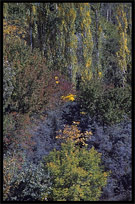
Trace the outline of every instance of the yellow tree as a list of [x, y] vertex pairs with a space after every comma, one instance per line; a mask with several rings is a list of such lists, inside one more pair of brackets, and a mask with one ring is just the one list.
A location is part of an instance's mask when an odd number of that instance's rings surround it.
[[124, 10], [124, 8], [123, 4], [120, 4], [117, 9], [117, 16], [116, 16], [118, 24], [118, 32], [120, 37], [119, 42], [119, 51], [115, 54], [117, 55], [118, 65], [122, 72], [122, 79], [123, 87], [125, 86], [126, 78], [127, 64], [128, 58], [130, 54], [130, 52], [127, 45], [127, 32], [128, 24], [126, 14]]
[[58, 66], [62, 68], [63, 70], [69, 74], [71, 78], [73, 83], [75, 83], [77, 68], [77, 58], [76, 54], [77, 46], [77, 38], [75, 34], [75, 25], [76, 15], [76, 11], [74, 3], [59, 3], [58, 6], [58, 17], [60, 18], [59, 31], [60, 35], [59, 36], [59, 46], [60, 60]]
[[91, 22], [90, 10], [90, 6], [89, 3], [79, 3], [79, 11], [80, 25], [82, 38], [83, 48], [83, 56], [84, 60], [83, 67], [81, 69], [81, 73], [82, 79], [83, 81], [91, 79], [93, 74], [92, 73], [91, 64], [92, 66], [92, 54], [93, 44], [91, 30], [90, 26]]

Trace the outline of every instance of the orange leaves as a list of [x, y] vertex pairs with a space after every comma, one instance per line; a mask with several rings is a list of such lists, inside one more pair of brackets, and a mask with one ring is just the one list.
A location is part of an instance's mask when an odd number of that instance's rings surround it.
[[84, 133], [80, 133], [82, 132], [78, 129], [77, 124], [78, 126], [80, 122], [77, 122], [73, 121], [74, 125], [68, 126], [70, 125], [66, 125], [63, 131], [60, 130], [58, 133], [59, 134], [55, 137], [58, 139], [63, 139], [67, 141], [74, 141], [76, 145], [77, 144], [80, 144], [86, 146], [88, 145], [84, 142], [88, 139], [87, 138], [91, 137], [92, 133], [90, 130], [89, 132], [87, 131]]

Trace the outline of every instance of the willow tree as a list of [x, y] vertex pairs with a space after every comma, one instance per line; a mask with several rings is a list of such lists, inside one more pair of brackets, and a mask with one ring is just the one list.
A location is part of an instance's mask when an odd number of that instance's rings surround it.
[[116, 18], [117, 18], [118, 27], [117, 30], [118, 28], [119, 38], [120, 36], [119, 41], [119, 49], [117, 53], [116, 52], [118, 63], [118, 65], [121, 71], [122, 79], [122, 84], [124, 88], [126, 81], [127, 62], [130, 54], [130, 52], [127, 45], [127, 34], [128, 24], [126, 14], [124, 10], [124, 6], [123, 4], [119, 4], [118, 8], [117, 9], [117, 14]]

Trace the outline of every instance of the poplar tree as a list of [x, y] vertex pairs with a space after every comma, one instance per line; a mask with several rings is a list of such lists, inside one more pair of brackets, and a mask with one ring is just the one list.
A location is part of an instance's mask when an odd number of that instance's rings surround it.
[[81, 69], [81, 75], [82, 81], [89, 80], [91, 79], [93, 75], [92, 70], [92, 55], [93, 43], [91, 31], [90, 25], [91, 23], [90, 8], [89, 3], [79, 3], [79, 9], [80, 27], [82, 39], [83, 59], [83, 63]]
[[102, 75], [102, 67], [101, 62], [103, 51], [103, 45], [104, 37], [103, 26], [101, 20], [101, 13], [100, 11], [101, 7], [101, 3], [91, 3], [91, 8], [92, 24], [92, 28], [93, 44], [92, 61], [93, 74], [95, 78], [96, 77], [100, 78]]
[[78, 69], [77, 60], [77, 54], [76, 56], [77, 48], [77, 38], [75, 34], [76, 30], [75, 31], [76, 12], [75, 6], [74, 3], [63, 3], [65, 4], [59, 3], [58, 6], [58, 17], [60, 20], [60, 22], [58, 26], [60, 35], [58, 35], [59, 39], [59, 44], [58, 49], [59, 57], [58, 66], [61, 67], [61, 70], [67, 73], [70, 77], [73, 83], [75, 83], [76, 77], [77, 67]]
[[119, 51], [115, 54], [117, 55], [118, 65], [121, 71], [122, 77], [122, 84], [124, 88], [126, 82], [126, 78], [127, 64], [129, 53], [130, 55], [130, 52], [127, 46], [127, 30], [128, 26], [126, 14], [124, 10], [124, 6], [120, 4], [117, 9], [117, 14], [116, 18], [117, 18], [118, 27], [117, 27], [120, 39], [119, 40]]

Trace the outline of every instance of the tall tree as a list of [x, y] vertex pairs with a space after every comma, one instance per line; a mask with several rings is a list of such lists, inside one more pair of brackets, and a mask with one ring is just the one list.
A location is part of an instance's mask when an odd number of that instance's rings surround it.
[[93, 44], [92, 60], [93, 74], [96, 77], [101, 77], [102, 70], [101, 61], [103, 50], [102, 52], [103, 47], [104, 35], [101, 20], [101, 3], [91, 3], [91, 8], [92, 24], [92, 28]]
[[126, 81], [126, 79], [127, 64], [129, 53], [130, 55], [130, 52], [127, 46], [127, 34], [128, 24], [126, 14], [124, 9], [124, 5], [123, 4], [119, 4], [118, 8], [117, 9], [117, 16], [116, 16], [118, 24], [118, 32], [120, 37], [119, 42], [119, 51], [116, 53], [119, 67], [121, 70], [122, 80], [122, 84], [124, 88]]
[[82, 43], [83, 57], [83, 61], [81, 69], [81, 76], [83, 81], [91, 79], [93, 75], [91, 66], [92, 64], [92, 56], [93, 42], [92, 37], [90, 24], [91, 24], [90, 7], [89, 3], [79, 3], [79, 12], [80, 24], [80, 28], [82, 39]]

